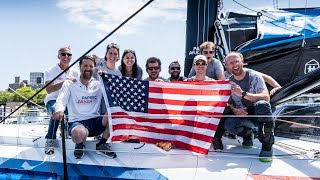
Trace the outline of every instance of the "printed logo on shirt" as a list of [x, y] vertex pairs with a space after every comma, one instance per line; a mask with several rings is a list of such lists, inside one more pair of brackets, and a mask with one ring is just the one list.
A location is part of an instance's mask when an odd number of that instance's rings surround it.
[[78, 104], [84, 104], [93, 103], [97, 98], [97, 96], [82, 96], [82, 99], [78, 100]]

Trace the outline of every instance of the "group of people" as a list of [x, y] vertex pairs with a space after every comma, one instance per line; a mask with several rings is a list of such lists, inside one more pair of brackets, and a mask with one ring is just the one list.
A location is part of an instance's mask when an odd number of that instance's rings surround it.
[[[87, 137], [102, 134], [102, 137], [96, 146], [96, 152], [110, 158], [114, 158], [117, 156], [115, 152], [111, 151], [110, 144], [106, 143], [109, 137], [108, 120], [108, 116], [102, 116], [107, 112], [102, 95], [102, 91], [100, 87], [100, 83], [97, 79], [98, 74], [105, 73], [112, 74], [118, 76], [125, 76], [138, 79], [142, 79], [143, 73], [142, 69], [137, 63], [136, 51], [128, 49], [123, 52], [120, 66], [116, 69], [116, 63], [120, 58], [120, 50], [117, 44], [112, 43], [107, 46], [104, 58], [100, 58], [96, 55], [90, 56], [86, 56], [80, 60], [80, 72], [71, 66], [66, 72], [72, 57], [71, 47], [64, 47], [58, 50], [58, 55], [59, 63], [45, 71], [46, 84], [49, 84], [46, 89], [48, 93], [45, 99], [46, 106], [48, 113], [52, 114], [48, 128], [48, 132], [46, 136], [45, 154], [54, 154], [54, 144], [59, 123], [63, 119], [68, 115], [68, 132], [75, 144], [75, 149], [74, 154], [75, 158], [82, 158], [84, 154], [84, 143]], [[231, 86], [231, 94], [228, 105], [225, 109], [224, 114], [235, 115], [227, 118], [223, 117], [220, 121], [217, 130], [213, 139], [213, 146], [216, 151], [223, 150], [222, 136], [226, 131], [230, 134], [244, 138], [242, 144], [244, 148], [250, 148], [253, 146], [252, 137], [254, 127], [258, 128], [257, 136], [262, 145], [260, 156], [260, 160], [264, 162], [268, 162], [272, 160], [272, 146], [274, 142], [274, 123], [271, 117], [270, 95], [282, 87], [271, 77], [265, 74], [243, 67], [244, 60], [242, 54], [236, 52], [232, 52], [227, 55], [223, 62], [215, 58], [215, 46], [213, 42], [205, 42], [200, 45], [200, 54], [194, 57], [191, 71], [187, 77], [181, 76], [181, 67], [178, 61], [174, 61], [170, 63], [168, 70], [170, 77], [167, 79], [160, 76], [161, 68], [161, 62], [159, 58], [155, 57], [148, 58], [145, 65], [148, 76], [145, 80], [152, 81], [203, 81], [222, 80], [229, 79]], [[269, 92], [265, 82], [274, 88]], [[60, 77], [51, 82], [56, 76], [65, 71]], [[246, 115], [263, 115], [248, 118]]]

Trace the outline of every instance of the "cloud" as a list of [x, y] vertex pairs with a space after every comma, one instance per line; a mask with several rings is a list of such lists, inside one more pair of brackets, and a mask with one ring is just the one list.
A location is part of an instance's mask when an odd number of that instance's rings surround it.
[[[109, 1], [101, 0], [61, 0], [55, 5], [59, 8], [66, 12], [67, 18], [70, 22], [98, 30], [98, 33], [104, 33], [110, 32], [131, 15], [144, 5], [148, 1], [144, 0], [107, 0]], [[185, 21], [186, 17], [186, 12], [187, 0], [160, 0], [153, 2], [127, 23], [125, 30], [120, 29], [118, 33], [122, 34], [131, 34], [137, 31], [149, 22], [168, 21]]]

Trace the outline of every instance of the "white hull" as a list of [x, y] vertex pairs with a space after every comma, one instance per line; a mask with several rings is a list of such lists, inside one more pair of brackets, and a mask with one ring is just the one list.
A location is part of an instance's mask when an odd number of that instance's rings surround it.
[[[287, 177], [289, 179], [320, 178], [320, 160], [310, 160], [305, 154], [297, 155], [297, 152], [291, 152], [279, 145], [274, 145], [274, 160], [270, 163], [263, 163], [258, 160], [258, 155], [260, 151], [260, 143], [255, 139], [253, 149], [243, 149], [238, 141], [224, 138], [223, 140], [225, 147], [224, 152], [214, 152], [210, 151], [208, 155], [202, 155], [185, 150], [179, 149], [173, 149], [167, 152], [151, 144], [147, 144], [138, 150], [133, 148], [140, 147], [142, 143], [138, 144], [132, 143], [112, 143], [112, 149], [117, 152], [117, 158], [113, 159], [109, 159], [95, 153], [95, 140], [90, 138], [85, 145], [86, 149], [85, 156], [79, 160], [75, 159], [73, 155], [74, 143], [69, 139], [66, 140], [67, 149], [66, 153], [68, 166], [68, 173], [69, 177], [104, 177], [124, 179], [197, 179], [201, 180], [206, 179], [254, 179], [269, 178], [274, 179]], [[44, 152], [45, 137], [47, 125], [0, 125], [0, 161], [2, 168], [36, 171], [41, 171], [55, 174], [59, 177], [63, 177], [61, 138], [57, 140], [55, 152], [53, 155], [45, 155]], [[282, 143], [289, 144], [306, 149], [315, 149], [320, 150], [320, 144], [302, 141], [277, 138], [277, 144]]]

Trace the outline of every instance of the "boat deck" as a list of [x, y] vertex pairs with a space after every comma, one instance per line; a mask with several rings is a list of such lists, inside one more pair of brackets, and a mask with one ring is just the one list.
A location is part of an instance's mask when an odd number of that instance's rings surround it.
[[[259, 141], [255, 139], [253, 149], [244, 149], [237, 140], [224, 138], [223, 141], [225, 148], [223, 152], [214, 152], [211, 148], [208, 155], [203, 155], [191, 152], [186, 150], [174, 148], [167, 152], [159, 148], [152, 144], [134, 143], [112, 143], [112, 149], [119, 155], [114, 159], [109, 159], [95, 153], [95, 144], [98, 142], [92, 138], [85, 143], [85, 156], [81, 159], [75, 159], [73, 155], [74, 143], [69, 139], [66, 140], [68, 171], [68, 176], [72, 178], [87, 177], [129, 179], [196, 179], [200, 180], [216, 178], [221, 179], [260, 179], [264, 178], [269, 179], [320, 179], [320, 162], [301, 152], [301, 149], [315, 149], [320, 151], [320, 145], [315, 143], [281, 138], [276, 139], [277, 143], [274, 147], [274, 158], [272, 162], [268, 163], [263, 163], [258, 160], [258, 155], [260, 151], [260, 145]], [[63, 177], [61, 138], [56, 141], [56, 147], [54, 155], [46, 155], [44, 152], [45, 136], [48, 125], [1, 125], [0, 134], [0, 159], [1, 169], [14, 169], [28, 171], [27, 175], [32, 177], [32, 171], [38, 172], [51, 173], [54, 177]], [[21, 179], [25, 176], [21, 174]]]

